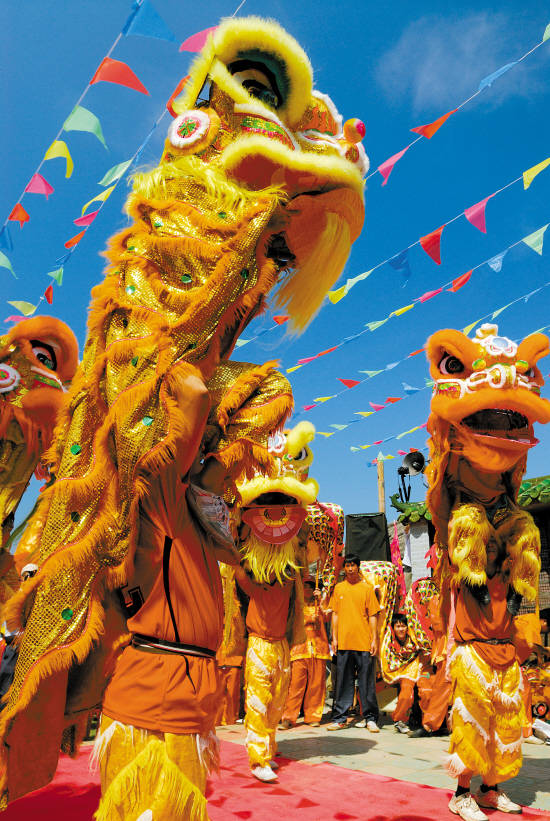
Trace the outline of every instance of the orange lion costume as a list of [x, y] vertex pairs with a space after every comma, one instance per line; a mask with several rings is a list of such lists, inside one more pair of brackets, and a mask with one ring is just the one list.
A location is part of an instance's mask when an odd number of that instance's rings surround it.
[[50, 446], [57, 417], [66, 400], [66, 392], [78, 364], [78, 345], [74, 334], [66, 324], [57, 319], [43, 315], [21, 321], [0, 339], [0, 523], [2, 531], [0, 562], [0, 603], [2, 607], [19, 586], [19, 572], [24, 564], [32, 559], [37, 546], [27, 544], [26, 551], [20, 550], [14, 559], [8, 550], [15, 512], [33, 474]]
[[[52, 451], [57, 482], [46, 492], [31, 526], [42, 527], [39, 572], [13, 601], [12, 619], [25, 627], [14, 681], [0, 720], [2, 805], [46, 783], [55, 771], [60, 743], [69, 751], [77, 749], [88, 710], [103, 701], [105, 711], [98, 743], [103, 795], [97, 818], [206, 819], [204, 790], [208, 766], [215, 757], [213, 734], [217, 680], [215, 655], [222, 638], [222, 590], [216, 558], [232, 554], [221, 494], [239, 475], [274, 469], [267, 447], [267, 431], [280, 430], [293, 405], [288, 382], [271, 368], [227, 361], [240, 333], [264, 306], [267, 293], [278, 283], [277, 304], [286, 309], [296, 330], [306, 327], [341, 271], [363, 223], [363, 177], [368, 165], [361, 141], [365, 127], [356, 120], [344, 124], [330, 98], [312, 89], [312, 67], [299, 45], [277, 24], [256, 18], [226, 19], [213, 33], [194, 64], [182, 95], [173, 102], [174, 118], [159, 167], [137, 176], [126, 207], [133, 223], [110, 241], [106, 279], [93, 290], [83, 362], [76, 376]], [[149, 682], [166, 682], [174, 674], [173, 699], [163, 711]], [[139, 662], [139, 675], [132, 675], [132, 661]]]
[[[540, 534], [530, 515], [518, 507], [516, 500], [529, 449], [537, 442], [533, 434], [533, 422], [550, 422], [550, 403], [539, 396], [544, 382], [536, 363], [550, 351], [548, 337], [536, 332], [518, 344], [498, 334], [497, 325], [484, 324], [476, 332], [474, 340], [455, 330], [438, 331], [426, 343], [434, 389], [429, 420], [431, 462], [427, 470], [429, 485], [427, 502], [436, 532], [436, 546], [440, 556], [435, 577], [441, 593], [443, 615], [450, 620], [453, 642], [449, 665], [452, 687], [452, 730], [448, 768], [451, 775], [458, 778], [459, 786], [448, 807], [457, 814], [479, 811], [475, 805], [512, 812], [522, 811], [499, 789], [498, 782], [513, 777], [520, 771], [523, 715], [520, 672], [513, 643], [513, 616], [517, 613], [522, 597], [536, 599], [540, 566]], [[471, 775], [482, 774], [483, 783], [475, 799], [468, 793]]]

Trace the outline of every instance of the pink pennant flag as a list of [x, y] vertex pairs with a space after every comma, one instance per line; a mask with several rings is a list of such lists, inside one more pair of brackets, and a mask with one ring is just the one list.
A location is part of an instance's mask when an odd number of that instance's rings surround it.
[[400, 455], [403, 456], [407, 455], [407, 452], [402, 450], [398, 450], [397, 452], [399, 456]]
[[17, 323], [26, 319], [26, 317], [21, 315], [11, 315], [4, 319], [4, 323]]
[[397, 153], [382, 163], [377, 169], [383, 177], [384, 179], [382, 186], [386, 185], [388, 181], [390, 175], [395, 165], [402, 157], [406, 152], [410, 146], [408, 146], [401, 151]]
[[314, 404], [309, 405], [303, 406], [303, 410], [306, 411], [308, 411], [312, 409], [317, 405]]
[[99, 212], [99, 209], [89, 213], [81, 217], [74, 220], [73, 223], [79, 227], [86, 227], [90, 225], [93, 221]]
[[374, 445], [379, 445], [383, 443], [383, 440], [378, 440], [372, 443]]
[[491, 195], [476, 204], [464, 210], [465, 218], [481, 232], [486, 233], [485, 209], [488, 201], [493, 195]]
[[427, 301], [432, 298], [441, 293], [443, 289], [442, 288], [438, 288], [438, 289], [433, 290], [425, 293], [420, 297], [418, 301], [422, 303]]
[[444, 223], [441, 227], [427, 235], [421, 237], [419, 241], [421, 246], [425, 251], [437, 264], [441, 264], [440, 247], [441, 235], [445, 225]]
[[90, 81], [90, 85], [103, 81], [125, 86], [144, 94], [149, 95], [148, 91], [128, 65], [124, 62], [105, 57], [98, 68]]
[[384, 409], [385, 405], [378, 404], [371, 402], [369, 402], [369, 404], [373, 409], [375, 411], [379, 411], [383, 409]]
[[455, 113], [457, 109], [454, 109], [441, 116], [441, 117], [431, 123], [417, 127], [412, 128], [411, 131], [419, 134], [429, 139], [435, 134], [451, 115]]
[[299, 359], [298, 362], [299, 365], [307, 364], [308, 363], [315, 360], [316, 359], [318, 355], [313, 356]]
[[342, 382], [346, 387], [351, 389], [352, 388], [359, 384], [360, 384], [360, 380], [354, 380], [338, 378], [338, 381]]
[[209, 34], [212, 33], [216, 30], [217, 26], [213, 26], [196, 33], [185, 40], [180, 46], [179, 51], [198, 52], [202, 50], [207, 41]]
[[47, 302], [50, 306], [53, 302], [53, 286], [50, 284], [46, 289], [45, 293], [44, 291], [44, 296]]
[[35, 173], [25, 189], [25, 192], [45, 195], [47, 200], [50, 194], [54, 192], [54, 189], [43, 176], [38, 173]]
[[468, 282], [473, 272], [473, 269], [453, 280], [452, 287], [446, 290], [452, 292], [456, 292]]

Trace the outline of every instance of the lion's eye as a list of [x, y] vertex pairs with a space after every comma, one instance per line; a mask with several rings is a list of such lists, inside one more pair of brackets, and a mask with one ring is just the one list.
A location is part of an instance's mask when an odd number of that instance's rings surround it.
[[270, 107], [276, 109], [281, 105], [282, 101], [280, 93], [275, 79], [267, 67], [260, 63], [248, 60], [237, 60], [229, 66], [229, 70], [235, 79], [246, 89], [249, 94]]
[[461, 373], [464, 371], [464, 365], [456, 356], [445, 354], [442, 358], [438, 366], [440, 371], [444, 374], [449, 375], [453, 375]]
[[36, 340], [31, 341], [33, 353], [37, 360], [47, 368], [53, 371], [57, 371], [57, 362], [55, 353], [52, 347], [49, 345]]
[[293, 458], [293, 461], [296, 462], [304, 461], [308, 456], [308, 452], [306, 448], [302, 448], [299, 454]]

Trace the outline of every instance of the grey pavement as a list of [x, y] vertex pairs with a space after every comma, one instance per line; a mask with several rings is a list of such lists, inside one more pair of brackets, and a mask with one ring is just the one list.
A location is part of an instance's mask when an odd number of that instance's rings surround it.
[[[277, 737], [279, 752], [284, 756], [310, 764], [326, 762], [347, 768], [435, 787], [454, 789], [457, 783], [446, 774], [442, 764], [448, 745], [448, 737], [411, 738], [396, 732], [389, 718], [382, 715], [381, 723], [386, 722], [377, 735], [365, 729], [358, 729], [351, 724], [343, 730], [332, 732], [325, 730], [330, 718], [325, 716], [324, 723], [316, 729], [301, 723], [289, 730], [278, 730]], [[537, 809], [550, 811], [550, 745], [523, 744], [523, 766], [519, 775], [506, 783], [505, 790], [512, 800]], [[245, 730], [241, 724], [217, 728], [218, 735], [224, 740], [244, 744]], [[474, 780], [474, 785], [477, 789], [478, 780]]]

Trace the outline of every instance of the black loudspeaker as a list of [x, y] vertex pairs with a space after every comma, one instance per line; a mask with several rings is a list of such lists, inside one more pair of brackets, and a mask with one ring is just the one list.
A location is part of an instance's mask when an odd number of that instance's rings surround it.
[[386, 517], [384, 513], [349, 514], [345, 516], [346, 533], [345, 544], [345, 555], [355, 554], [363, 561], [377, 560], [382, 561], [391, 561], [391, 556]]

